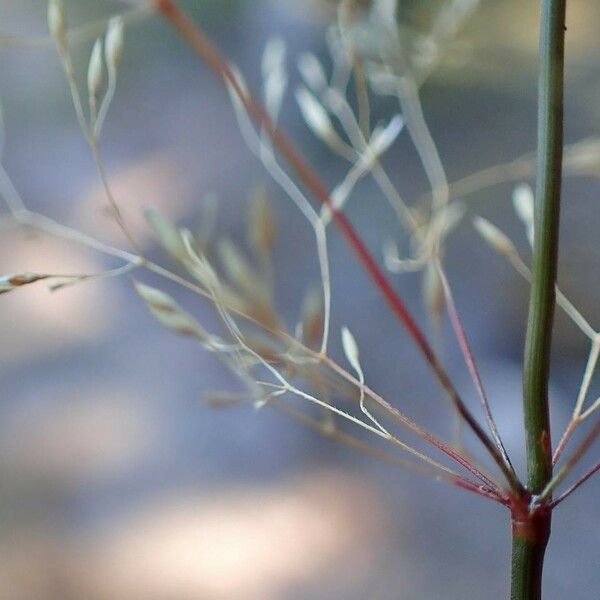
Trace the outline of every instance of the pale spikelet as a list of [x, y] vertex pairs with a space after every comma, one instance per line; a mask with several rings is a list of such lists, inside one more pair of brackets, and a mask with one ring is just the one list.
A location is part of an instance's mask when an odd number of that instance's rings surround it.
[[221, 294], [221, 283], [214, 269], [204, 254], [200, 254], [196, 251], [193, 234], [189, 231], [185, 229], [180, 231], [187, 254], [186, 261], [186, 267], [193, 276], [204, 286], [214, 294]]
[[144, 217], [152, 229], [158, 241], [172, 258], [178, 261], [183, 262], [187, 261], [188, 253], [180, 231], [156, 209], [152, 207], [146, 207], [144, 210]]
[[515, 249], [511, 240], [497, 227], [482, 217], [475, 217], [473, 221], [474, 226], [487, 243], [495, 250], [501, 254], [508, 256], [514, 255]]
[[251, 298], [265, 302], [268, 296], [265, 291], [265, 287], [264, 283], [255, 271], [248, 263], [233, 242], [227, 239], [219, 240], [218, 249], [220, 259], [230, 281], [241, 291]]
[[0, 294], [8, 293], [22, 286], [27, 285], [42, 280], [47, 279], [50, 275], [26, 272], [19, 274], [7, 275], [0, 277]]
[[167, 294], [157, 289], [136, 281], [134, 281], [135, 290], [143, 300], [150, 311], [153, 315], [163, 326], [180, 335], [190, 336], [195, 337], [203, 341], [207, 340], [209, 336], [204, 331], [194, 318], [185, 311]]
[[272, 252], [277, 236], [277, 225], [274, 217], [269, 195], [265, 187], [261, 186], [254, 194], [251, 200], [248, 218], [248, 238], [250, 243], [260, 257], [264, 257], [268, 255]]
[[345, 326], [341, 329], [342, 344], [345, 356], [352, 367], [357, 373], [362, 373], [362, 369], [360, 365], [358, 346], [354, 337], [348, 328]]
[[329, 141], [335, 134], [331, 120], [325, 109], [308, 89], [301, 86], [296, 91], [295, 96], [306, 124], [317, 137], [325, 141]]
[[282, 38], [278, 37], [273, 37], [267, 43], [263, 54], [262, 65], [262, 71], [264, 86], [264, 90], [265, 106], [269, 115], [276, 121], [279, 114], [281, 106], [287, 85], [288, 80], [285, 67], [286, 45]]
[[285, 61], [286, 53], [286, 45], [283, 39], [279, 36], [273, 36], [268, 41], [263, 52], [261, 68], [263, 76], [266, 80], [271, 72], [282, 68]]
[[390, 437], [389, 433], [371, 413], [365, 405], [365, 393], [363, 388], [365, 380], [363, 371], [360, 363], [358, 346], [354, 337], [348, 328], [344, 326], [341, 331], [342, 343], [343, 348], [346, 358], [356, 373], [361, 386], [359, 390], [360, 394], [359, 404], [362, 412], [367, 416], [383, 435]]
[[97, 99], [100, 93], [103, 81], [102, 47], [102, 41], [98, 38], [96, 40], [91, 53], [87, 74], [87, 79], [88, 93], [90, 98]]
[[287, 86], [288, 80], [286, 73], [283, 71], [274, 71], [270, 77], [265, 82], [265, 89], [264, 93], [265, 99], [265, 107], [270, 117], [275, 121], [278, 119]]
[[124, 23], [122, 17], [118, 16], [110, 18], [105, 40], [105, 58], [108, 68], [114, 72], [116, 72], [121, 63], [124, 43]]
[[314, 92], [318, 93], [324, 90], [328, 85], [325, 72], [320, 62], [314, 54], [306, 52], [300, 55], [297, 63], [299, 71], [306, 85]]
[[530, 244], [533, 246], [534, 234], [534, 196], [532, 188], [527, 184], [521, 184], [514, 188], [512, 196], [513, 205], [516, 213], [525, 226], [528, 239]]
[[66, 57], [68, 54], [68, 42], [67, 37], [68, 29], [68, 25], [62, 0], [49, 0], [48, 5], [47, 18], [49, 30], [55, 42], [62, 57]]

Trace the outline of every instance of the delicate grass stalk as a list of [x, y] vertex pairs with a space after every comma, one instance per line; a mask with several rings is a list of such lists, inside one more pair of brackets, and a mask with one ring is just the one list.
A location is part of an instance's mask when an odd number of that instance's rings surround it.
[[283, 403], [274, 403], [273, 408], [285, 414], [301, 424], [332, 440], [354, 449], [366, 455], [386, 463], [413, 471], [438, 481], [443, 481], [481, 496], [504, 504], [504, 499], [493, 490], [484, 486], [472, 482], [462, 477], [457, 477], [444, 471], [435, 470], [419, 463], [402, 459], [375, 446], [366, 443], [351, 434], [335, 429], [328, 428], [327, 423], [311, 417], [303, 413], [291, 406]]
[[[358, 158], [368, 145], [369, 137], [364, 135], [359, 121], [356, 117], [346, 97], [330, 88], [321, 90], [320, 99], [335, 116], [353, 145], [347, 147], [347, 151], [340, 153], [342, 157], [353, 162]], [[410, 233], [414, 233], [419, 226], [410, 209], [406, 204], [380, 162], [376, 160], [373, 165], [371, 171], [375, 181], [395, 212], [401, 224], [405, 226]]]
[[[474, 221], [474, 225], [478, 229], [480, 233], [493, 249], [507, 258], [516, 270], [528, 283], [532, 284], [532, 273], [519, 254], [516, 248], [508, 236], [501, 231], [497, 227], [481, 217], [477, 217]], [[556, 285], [556, 303], [583, 333], [593, 342], [599, 335], [581, 313]]]
[[584, 484], [594, 475], [600, 470], [600, 463], [598, 463], [591, 469], [574, 484], [566, 490], [551, 503], [549, 507], [554, 508], [564, 501], [568, 497], [581, 487]]
[[394, 314], [401, 322], [429, 364], [445, 392], [447, 393], [456, 409], [472, 430], [510, 482], [504, 462], [494, 443], [472, 415], [458, 394], [440, 361], [433, 351], [424, 334], [359, 236], [347, 217], [333, 208], [327, 187], [310, 166], [271, 119], [263, 108], [241, 84], [234, 71], [199, 27], [190, 21], [173, 0], [155, 0], [156, 9], [173, 25], [180, 35], [200, 57], [219, 79], [233, 91], [251, 118], [260, 125], [314, 197], [331, 210], [335, 222], [376, 286], [382, 294]]
[[[552, 477], [552, 452], [548, 400], [549, 370], [556, 283], [562, 168], [563, 136], [564, 54], [566, 0], [542, 0], [538, 113], [538, 170], [536, 192], [535, 237], [533, 251], [533, 274], [525, 351], [524, 374], [524, 413], [528, 470], [528, 491], [535, 496], [542, 492]], [[541, 600], [542, 574], [545, 551], [550, 534], [551, 510], [525, 505], [520, 500], [513, 509], [512, 600]]]
[[550, 498], [553, 492], [567, 476], [571, 471], [579, 462], [595, 442], [600, 435], [600, 419], [588, 434], [574, 453], [565, 463], [562, 467], [547, 484], [539, 496], [540, 500], [544, 500]]
[[592, 414], [597, 410], [600, 405], [600, 400], [595, 401], [585, 412], [583, 409], [585, 402], [598, 361], [600, 354], [600, 335], [595, 332], [594, 336], [577, 400], [571, 419], [561, 438], [553, 455], [553, 464], [556, 465], [576, 429]]
[[[127, 227], [119, 207], [110, 188], [104, 165], [98, 147], [98, 136], [114, 91], [116, 80], [116, 72], [121, 55], [108, 56], [109, 88], [100, 109], [101, 114], [97, 115], [97, 96], [101, 82], [102, 62], [101, 42], [97, 40], [92, 55], [91, 68], [88, 72], [88, 82], [90, 101], [90, 124], [86, 122], [81, 96], [75, 77], [74, 69], [67, 36], [68, 30], [61, 4], [56, 0], [50, 2], [48, 15], [49, 27], [58, 49], [59, 55], [67, 80], [77, 118], [81, 131], [90, 147], [107, 198], [116, 221], [122, 232], [133, 248], [138, 254], [142, 254], [139, 246]], [[109, 48], [116, 53], [120, 52], [122, 48], [116, 48], [113, 39]], [[114, 21], [109, 24], [109, 34], [114, 27]], [[118, 24], [122, 29], [122, 19]]]
[[[0, 34], [0, 49], [19, 49], [23, 48], [32, 49], [45, 49], [55, 44], [55, 40], [52, 35], [32, 36], [16, 36]], [[73, 46], [75, 46], [92, 40], [105, 31], [107, 24], [107, 18], [101, 19], [87, 23], [81, 26], [70, 28], [67, 34], [68, 42]], [[120, 16], [126, 24], [132, 26], [148, 20], [155, 12], [150, 2], [141, 2], [130, 9], [125, 10]]]
[[[470, 174], [449, 184], [450, 199], [464, 198], [491, 187], [511, 182], [521, 182], [535, 176], [536, 155], [529, 153], [508, 162], [495, 165]], [[595, 176], [600, 165], [600, 140], [596, 137], [589, 137], [572, 144], [564, 145], [563, 176], [575, 177]]]
[[573, 420], [581, 416], [586, 398], [588, 394], [592, 378], [596, 368], [600, 354], [600, 335], [596, 334], [592, 343], [580, 390], [573, 414]]

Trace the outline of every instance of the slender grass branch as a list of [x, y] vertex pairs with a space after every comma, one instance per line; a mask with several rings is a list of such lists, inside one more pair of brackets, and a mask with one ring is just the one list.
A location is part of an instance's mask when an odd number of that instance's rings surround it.
[[444, 481], [458, 487], [504, 504], [507, 500], [492, 489], [472, 482], [462, 477], [458, 477], [442, 471], [432, 469], [418, 463], [402, 459], [377, 447], [366, 443], [349, 433], [327, 427], [327, 423], [309, 416], [287, 404], [274, 402], [273, 407], [299, 423], [319, 433], [332, 440], [354, 449], [368, 456], [389, 464], [414, 471], [438, 481]]
[[[351, 375], [331, 359], [320, 352], [313, 351], [282, 330], [273, 328], [234, 308], [230, 309], [246, 320], [260, 327], [285, 343], [301, 349], [317, 363], [321, 362], [345, 380], [356, 386], [395, 420], [462, 466], [478, 479], [483, 485], [474, 484], [456, 475], [456, 484], [465, 489], [476, 488], [485, 495], [507, 505], [507, 498], [496, 482], [435, 436], [414, 422], [392, 406], [379, 395]], [[211, 298], [206, 290], [165, 268], [140, 256], [107, 245], [89, 236], [55, 221], [45, 216], [26, 209], [18, 193], [11, 184], [10, 189], [15, 191], [19, 208], [13, 211], [10, 203], [11, 215], [14, 223], [35, 228], [62, 239], [83, 245], [104, 254], [124, 260], [126, 265], [105, 273], [82, 277], [78, 276], [79, 281], [106, 276], [115, 276], [127, 273], [135, 268], [143, 267], [203, 297]]]
[[[540, 495], [540, 499], [545, 499], [550, 497], [553, 492], [579, 462], [595, 442], [600, 434], [600, 419], [584, 439], [578, 448], [555, 475], [548, 483]], [[588, 478], [594, 473], [591, 473]]]
[[600, 470], [600, 461], [574, 484], [566, 490], [551, 503], [551, 508], [554, 508], [564, 501], [568, 497], [580, 488], [584, 484], [594, 475]]
[[492, 440], [485, 432], [463, 402], [422, 331], [346, 216], [333, 208], [328, 190], [325, 184], [272, 120], [261, 105], [248, 91], [243, 88], [230, 65], [226, 62], [204, 32], [184, 14], [173, 0], [155, 0], [155, 7], [175, 28], [182, 37], [221, 81], [234, 92], [252, 119], [263, 129], [306, 187], [319, 202], [331, 210], [335, 222], [376, 286], [384, 297], [394, 314], [401, 322], [427, 361], [458, 412], [479, 439], [513, 487], [515, 486], [509, 468]]

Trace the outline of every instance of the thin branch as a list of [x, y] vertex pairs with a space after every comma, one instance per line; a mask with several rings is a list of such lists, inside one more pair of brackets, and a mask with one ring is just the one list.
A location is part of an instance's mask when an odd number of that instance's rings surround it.
[[478, 393], [485, 416], [493, 438], [508, 467], [512, 472], [516, 481], [518, 479], [505, 448], [496, 424], [492, 414], [490, 405], [468, 340], [457, 310], [451, 289], [448, 281], [440, 262], [436, 260], [436, 265], [441, 280], [449, 316], [460, 348], [474, 384]]
[[563, 501], [572, 494], [590, 479], [596, 473], [600, 470], [600, 462], [591, 469], [578, 481], [569, 488], [553, 501], [550, 505], [552, 509], [559, 505]]
[[[449, 184], [450, 199], [463, 198], [488, 188], [506, 183], [516, 182], [529, 179], [535, 175], [536, 153], [529, 153], [508, 162], [492, 166], [470, 174]], [[564, 146], [563, 176], [575, 177], [593, 174], [600, 164], [600, 140], [596, 137], [590, 137]]]
[[553, 456], [553, 464], [557, 463], [574, 432], [591, 414], [593, 414], [600, 403], [596, 402], [583, 413], [583, 409], [585, 402], [597, 364], [600, 353], [600, 335], [596, 333], [593, 339], [587, 363], [585, 369], [576, 404], [571, 419], [558, 444]]
[[[598, 334], [585, 318], [573, 304], [565, 295], [557, 285], [556, 288], [556, 303], [584, 334], [593, 341]], [[532, 283], [532, 272], [515, 249], [508, 257], [511, 263], [517, 271], [527, 282]]]
[[98, 146], [98, 136], [114, 93], [116, 84], [116, 73], [113, 67], [109, 68], [109, 88], [101, 107], [101, 123], [96, 122], [96, 111], [95, 100], [90, 100], [90, 124], [86, 122], [80, 93], [75, 76], [70, 50], [68, 44], [64, 48], [58, 47], [59, 57], [66, 76], [79, 126], [84, 137], [89, 146], [101, 180], [102, 185], [117, 224], [125, 237], [138, 254], [143, 255], [140, 248], [126, 224], [118, 204], [111, 190]]
[[285, 414], [299, 423], [331, 440], [338, 442], [361, 453], [386, 463], [413, 471], [438, 481], [446, 482], [457, 487], [473, 492], [483, 497], [488, 498], [503, 504], [507, 503], [506, 498], [498, 494], [495, 490], [473, 482], [465, 478], [452, 476], [445, 472], [428, 468], [420, 464], [402, 459], [373, 445], [364, 442], [355, 436], [339, 430], [329, 428], [326, 423], [311, 417], [282, 402], [276, 402], [269, 405], [275, 409]]
[[[373, 400], [382, 409], [388, 413], [390, 417], [414, 433], [419, 437], [436, 448], [466, 469], [477, 478], [481, 481], [494, 488], [499, 489], [498, 484], [489, 476], [469, 461], [458, 452], [451, 448], [437, 437], [414, 422], [400, 411], [389, 403], [381, 396], [365, 385], [361, 385], [359, 381], [326, 355], [318, 358], [333, 371], [350, 383], [364, 390], [365, 394]], [[307, 348], [306, 352], [317, 358], [318, 354]]]
[[555, 466], [560, 459], [564, 451], [574, 432], [581, 423], [581, 419], [578, 417], [576, 418], [572, 418], [562, 435], [553, 454], [552, 462]]
[[573, 419], [580, 417], [582, 413], [584, 405], [598, 361], [600, 354], [600, 335], [596, 334], [595, 338], [592, 343], [580, 390], [573, 414]]
[[540, 495], [538, 499], [543, 500], [550, 497], [552, 493], [584, 456], [600, 435], [600, 419], [584, 439], [578, 448], [559, 471], [548, 483]]

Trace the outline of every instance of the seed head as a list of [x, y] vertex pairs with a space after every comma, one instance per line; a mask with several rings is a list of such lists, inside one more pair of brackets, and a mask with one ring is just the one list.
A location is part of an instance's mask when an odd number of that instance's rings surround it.
[[97, 98], [99, 94], [103, 79], [102, 48], [102, 41], [98, 38], [93, 47], [88, 67], [87, 78], [88, 91], [90, 98]]
[[49, 0], [47, 16], [49, 30], [56, 43], [59, 50], [62, 56], [66, 56], [68, 45], [67, 39], [68, 25], [62, 0]]
[[124, 42], [124, 25], [122, 17], [117, 16], [110, 18], [105, 40], [105, 57], [108, 68], [112, 70], [113, 72], [117, 70], [121, 62]]

